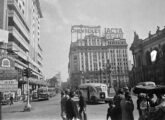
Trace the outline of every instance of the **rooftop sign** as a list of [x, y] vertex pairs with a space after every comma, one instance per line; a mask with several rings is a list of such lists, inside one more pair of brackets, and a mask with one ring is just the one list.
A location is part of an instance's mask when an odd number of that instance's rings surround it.
[[71, 33], [86, 33], [91, 34], [96, 33], [100, 33], [100, 26], [85, 26], [81, 25], [79, 26], [72, 26]]
[[105, 37], [108, 39], [112, 39], [116, 38], [123, 39], [123, 32], [121, 28], [106, 28], [104, 29]]

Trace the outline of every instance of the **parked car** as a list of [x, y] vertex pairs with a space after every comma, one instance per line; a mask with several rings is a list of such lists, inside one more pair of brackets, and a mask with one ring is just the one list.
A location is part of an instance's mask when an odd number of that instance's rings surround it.
[[6, 99], [2, 99], [1, 103], [2, 105], [6, 105], [10, 104], [10, 99], [8, 98]]

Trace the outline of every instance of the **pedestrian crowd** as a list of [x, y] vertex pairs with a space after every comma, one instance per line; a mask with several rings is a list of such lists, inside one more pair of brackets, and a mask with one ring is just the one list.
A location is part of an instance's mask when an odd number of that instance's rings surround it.
[[134, 108], [134, 105], [132, 100], [131, 95], [128, 89], [129, 88], [124, 88], [126, 89], [119, 89], [113, 99], [112, 101], [112, 98], [109, 102], [109, 107], [107, 111], [107, 120], [109, 120], [110, 117], [111, 119], [112, 120], [134, 120], [133, 112]]
[[86, 112], [86, 103], [84, 99], [84, 97], [83, 97], [81, 92], [79, 92], [79, 102], [78, 100], [79, 109], [76, 103], [77, 102], [73, 100], [74, 94], [75, 96], [74, 92], [70, 92], [69, 90], [64, 90], [66, 91], [61, 92], [61, 116], [63, 120], [80, 120], [78, 119], [82, 120], [82, 116], [82, 114], [84, 119], [83, 120], [86, 120], [87, 119]]
[[[133, 110], [134, 112], [134, 106], [130, 91], [129, 90], [126, 86], [125, 88], [121, 88], [117, 91], [115, 97], [114, 95], [113, 99], [110, 99], [108, 103], [109, 106], [107, 112], [106, 120], [134, 120]], [[137, 97], [138, 97], [137, 102], [137, 109], [139, 113], [139, 119], [137, 120], [165, 120], [165, 99], [164, 94], [156, 94], [156, 100], [154, 99], [154, 95], [152, 94], [143, 94], [139, 93]], [[65, 90], [61, 95], [61, 116], [63, 120], [87, 120], [86, 107], [86, 103], [84, 98], [81, 92], [79, 92], [79, 97], [78, 106], [76, 103], [73, 99], [74, 95], [74, 92], [71, 92], [67, 90]]]
[[139, 112], [139, 120], [165, 120], [165, 97], [163, 93], [157, 93], [155, 94], [156, 96], [156, 101], [154, 98], [154, 94], [149, 94], [148, 95], [140, 93], [138, 96], [137, 104], [137, 108]]

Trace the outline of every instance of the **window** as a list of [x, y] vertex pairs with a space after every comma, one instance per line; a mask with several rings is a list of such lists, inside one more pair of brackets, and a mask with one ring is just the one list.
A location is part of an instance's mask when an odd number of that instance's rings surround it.
[[10, 67], [10, 63], [9, 59], [5, 58], [2, 60], [2, 67]]

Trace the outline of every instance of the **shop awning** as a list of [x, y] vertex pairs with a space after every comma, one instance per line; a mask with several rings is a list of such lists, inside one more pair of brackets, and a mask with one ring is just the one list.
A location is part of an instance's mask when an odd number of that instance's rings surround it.
[[[47, 82], [43, 80], [39, 80], [34, 78], [29, 78], [29, 84], [34, 85], [47, 85]], [[28, 83], [27, 78], [23, 79], [20, 79], [19, 82], [23, 84], [27, 83], [27, 81]]]

